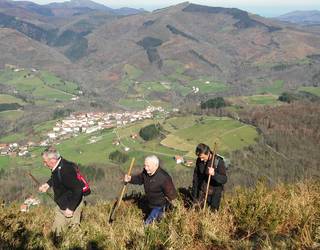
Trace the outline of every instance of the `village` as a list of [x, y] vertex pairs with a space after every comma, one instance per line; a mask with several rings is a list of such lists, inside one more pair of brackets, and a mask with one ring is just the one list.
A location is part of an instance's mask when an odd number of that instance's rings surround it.
[[[33, 147], [44, 147], [77, 136], [82, 133], [89, 134], [100, 130], [121, 127], [134, 122], [146, 119], [152, 119], [156, 111], [165, 115], [167, 112], [161, 107], [148, 106], [146, 109], [140, 111], [110, 112], [112, 113], [98, 112], [90, 112], [86, 113], [82, 112], [73, 113], [68, 117], [60, 121], [57, 121], [55, 125], [50, 132], [48, 132], [43, 140], [36, 142], [29, 141], [23, 144], [16, 142], [6, 144], [0, 144], [0, 156], [21, 157], [31, 157], [30, 150]], [[90, 142], [94, 144], [94, 141]]]

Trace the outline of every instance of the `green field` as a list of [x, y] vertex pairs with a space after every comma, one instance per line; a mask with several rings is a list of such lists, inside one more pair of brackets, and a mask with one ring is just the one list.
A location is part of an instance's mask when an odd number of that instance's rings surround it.
[[190, 87], [194, 86], [199, 88], [199, 93], [211, 93], [222, 92], [227, 91], [229, 87], [225, 84], [220, 82], [216, 82], [213, 80], [209, 78], [205, 79], [200, 79], [192, 81], [189, 83], [189, 87]]
[[0, 170], [3, 169], [7, 168], [8, 167], [10, 162], [10, 158], [7, 156], [0, 156]]
[[247, 97], [248, 103], [252, 105], [272, 105], [277, 103], [278, 97], [277, 95], [255, 95]]
[[79, 89], [78, 85], [74, 83], [69, 81], [65, 81], [51, 73], [46, 71], [41, 71], [39, 76], [42, 81], [47, 85], [52, 88], [57, 89], [64, 92], [72, 94], [78, 94], [78, 89]]
[[[214, 142], [218, 142], [218, 152], [224, 154], [234, 150], [240, 149], [254, 143], [258, 135], [254, 127], [239, 122], [228, 118], [221, 118], [205, 116], [186, 116], [182, 117], [175, 117], [165, 120], [146, 120], [115, 129], [109, 129], [89, 134], [81, 134], [76, 137], [63, 141], [56, 145], [62, 155], [66, 158], [84, 165], [92, 165], [97, 164], [101, 166], [106, 165], [119, 165], [109, 160], [109, 154], [116, 150], [124, 151], [126, 147], [131, 148], [127, 153], [129, 158], [136, 157], [136, 165], [143, 167], [143, 159], [148, 155], [155, 154], [160, 158], [162, 166], [171, 171], [183, 168], [177, 165], [173, 158], [176, 155], [182, 155], [189, 159], [195, 159], [194, 149], [197, 144], [202, 142], [212, 146]], [[29, 166], [35, 174], [41, 176], [48, 175], [45, 168], [39, 168], [42, 164], [40, 155], [43, 148], [36, 148], [31, 152], [35, 157], [24, 158], [20, 157], [10, 158], [8, 162], [4, 157], [1, 162], [3, 167], [16, 166]], [[131, 139], [130, 135], [135, 134], [139, 134], [140, 128], [159, 121], [164, 129], [161, 138], [156, 139], [149, 141], [145, 141], [139, 137], [135, 139]], [[34, 127], [34, 131], [38, 133], [42, 133], [54, 125], [55, 121], [51, 121]], [[131, 161], [129, 159], [126, 163], [121, 165], [121, 169], [126, 169]], [[113, 145], [114, 140], [119, 140], [121, 145]], [[22, 136], [17, 134], [10, 137], [12, 138]], [[94, 138], [95, 142], [89, 142]]]
[[20, 118], [23, 114], [24, 112], [20, 110], [12, 110], [10, 111], [4, 111], [0, 112], [0, 119], [2, 119], [10, 121], [15, 121]]
[[302, 91], [310, 93], [320, 97], [320, 87], [301, 87], [297, 89], [299, 90], [297, 91]]
[[119, 104], [125, 107], [138, 110], [145, 109], [148, 105], [149, 107], [149, 103], [142, 99], [120, 99], [119, 102]]
[[[13, 133], [6, 136], [1, 137], [0, 140], [1, 143], [8, 143], [24, 141], [30, 140], [35, 142], [36, 141], [40, 141], [41, 139], [46, 137], [47, 132], [51, 131], [55, 124], [57, 120], [52, 120], [50, 121], [44, 122], [33, 126], [33, 127], [28, 130], [30, 132]], [[0, 112], [0, 117], [1, 119], [1, 114], [6, 112]]]
[[25, 103], [24, 101], [19, 98], [17, 98], [13, 96], [4, 94], [0, 94], [0, 104], [9, 103], [17, 103], [21, 105], [24, 105]]
[[75, 83], [65, 81], [46, 71], [42, 72], [32, 72], [28, 70], [22, 70], [17, 72], [8, 69], [0, 71], [0, 81], [2, 84], [9, 85], [14, 88], [18, 93], [23, 95], [32, 96], [35, 101], [35, 103], [39, 105], [50, 104], [57, 101], [66, 101], [70, 100], [77, 91], [78, 87]]
[[134, 66], [129, 64], [125, 64], [123, 70], [124, 73], [127, 78], [132, 79], [136, 79], [143, 74], [143, 71], [139, 69]]
[[254, 105], [252, 106], [259, 105], [274, 105], [279, 104], [278, 99], [278, 95], [268, 94], [263, 94], [265, 95], [260, 95], [244, 96], [230, 97], [225, 99], [229, 102], [236, 108], [237, 106]]
[[258, 88], [257, 92], [260, 93], [270, 93], [276, 95], [278, 95], [282, 93], [283, 92], [284, 82], [283, 80], [275, 80], [271, 85], [265, 86]]
[[240, 122], [227, 118], [220, 119], [209, 117], [202, 119], [194, 117], [182, 117], [181, 119], [177, 118], [173, 118], [166, 121], [165, 128], [171, 132], [161, 143], [162, 145], [188, 152], [187, 156], [193, 156], [195, 145], [201, 142], [211, 145], [217, 141], [220, 152], [225, 153], [239, 149], [254, 143], [256, 138], [258, 137], [258, 134], [254, 127], [240, 123]]

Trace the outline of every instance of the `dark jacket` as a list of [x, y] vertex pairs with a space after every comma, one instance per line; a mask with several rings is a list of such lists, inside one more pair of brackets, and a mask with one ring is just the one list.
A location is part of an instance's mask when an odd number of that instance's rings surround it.
[[141, 173], [132, 177], [130, 183], [133, 184], [144, 185], [145, 192], [148, 202], [149, 208], [159, 207], [163, 207], [168, 203], [167, 199], [171, 201], [177, 197], [177, 193], [171, 178], [166, 171], [159, 167], [153, 175], [149, 176], [145, 170]]
[[[51, 177], [48, 181], [49, 186], [53, 188], [54, 194], [54, 199], [57, 204], [62, 210], [69, 209], [73, 211], [77, 208], [82, 199], [82, 184], [77, 178], [75, 167], [74, 163], [65, 160], [65, 159], [61, 158], [59, 165], [55, 168], [51, 175]], [[59, 170], [60, 174], [61, 178], [59, 176]]]
[[[201, 194], [201, 192], [206, 192], [206, 189], [209, 175], [208, 172], [208, 168], [209, 166], [210, 168], [212, 159], [211, 159], [206, 162], [202, 161], [199, 157], [196, 162], [196, 166], [194, 170], [193, 179], [192, 194], [194, 199], [199, 199]], [[209, 187], [212, 193], [213, 192], [218, 193], [223, 191], [223, 186], [227, 181], [226, 171], [225, 164], [222, 157], [218, 156], [216, 156], [216, 163], [218, 162], [218, 166], [215, 166], [216, 164], [213, 164], [215, 169], [215, 173], [211, 178]]]

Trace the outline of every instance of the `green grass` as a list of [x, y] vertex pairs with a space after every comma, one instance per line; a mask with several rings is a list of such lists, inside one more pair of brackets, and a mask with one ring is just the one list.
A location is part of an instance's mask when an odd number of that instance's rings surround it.
[[10, 159], [8, 156], [0, 156], [0, 169], [7, 169], [5, 168], [9, 167]]
[[226, 98], [226, 100], [232, 104], [233, 105], [226, 108], [229, 110], [237, 111], [237, 110], [240, 106], [244, 106], [248, 105], [252, 106], [261, 105], [275, 105], [279, 104], [278, 97], [278, 95], [268, 94], [261, 95], [243, 96], [239, 96]]
[[62, 80], [51, 73], [45, 71], [35, 73], [25, 70], [19, 72], [15, 72], [10, 70], [4, 70], [0, 72], [0, 82], [4, 84], [9, 85], [15, 88], [19, 93], [33, 96], [36, 100], [36, 105], [41, 105], [52, 104], [52, 102], [61, 101], [69, 101], [73, 95], [70, 93], [76, 93], [78, 86], [74, 83]]
[[10, 121], [14, 121], [18, 119], [22, 116], [24, 112], [20, 110], [13, 110], [11, 111], [4, 111], [0, 112], [0, 119], [8, 120]]
[[254, 105], [272, 105], [277, 103], [278, 96], [274, 95], [255, 95], [245, 98], [247, 99], [249, 104]]
[[[202, 79], [191, 81], [189, 84], [190, 87], [194, 86], [199, 88], [199, 92], [202, 93], [214, 93], [227, 91], [230, 88], [225, 84], [220, 82], [216, 82], [209, 78], [205, 79]], [[208, 82], [210, 83], [205, 83]]]
[[136, 79], [142, 75], [143, 73], [143, 71], [139, 69], [134, 66], [129, 64], [125, 64], [123, 70], [127, 78], [132, 79]]
[[[197, 144], [202, 142], [212, 146], [214, 142], [218, 142], [219, 151], [224, 153], [240, 149], [251, 144], [255, 143], [255, 139], [258, 135], [257, 131], [252, 127], [228, 118], [218, 119], [213, 119], [209, 117], [205, 117], [202, 122], [194, 122], [196, 123], [186, 121], [186, 117], [181, 119], [181, 126], [186, 126], [183, 128], [178, 128], [174, 133], [175, 126], [165, 125], [167, 129], [171, 130], [172, 133], [165, 138], [161, 143], [162, 145], [184, 151], [188, 151], [188, 155], [191, 156], [194, 154], [194, 149]], [[179, 123], [179, 119], [173, 117], [173, 124]], [[166, 122], [170, 124], [170, 120]]]
[[46, 71], [41, 71], [40, 73], [40, 77], [43, 82], [47, 85], [53, 88], [58, 89], [64, 92], [73, 94], [77, 94], [78, 92], [78, 88], [79, 88], [77, 84], [73, 82], [69, 81], [65, 81], [51, 73]]
[[171, 67], [169, 68], [174, 68], [175, 70], [176, 75], [182, 75], [185, 71], [186, 70], [184, 66], [181, 62], [174, 60], [164, 60], [163, 62], [164, 66]]
[[301, 87], [297, 89], [299, 90], [297, 91], [302, 91], [310, 93], [320, 97], [320, 87]]
[[142, 109], [146, 108], [149, 104], [145, 100], [141, 99], [120, 99], [119, 102], [120, 105], [130, 108], [135, 109]]
[[[176, 155], [183, 155], [191, 159], [195, 158], [194, 153], [194, 149], [197, 144], [202, 142], [212, 146], [214, 142], [218, 142], [218, 152], [224, 153], [239, 149], [254, 143], [258, 135], [254, 128], [231, 119], [227, 118], [191, 116], [177, 117], [167, 119], [163, 124], [163, 120], [155, 120], [151, 119], [138, 122], [119, 128], [100, 131], [90, 134], [81, 134], [78, 136], [61, 142], [60, 144], [56, 145], [60, 152], [65, 158], [79, 163], [84, 165], [99, 164], [104, 165], [109, 164], [116, 164], [109, 160], [109, 154], [117, 149], [123, 151], [125, 147], [131, 148], [127, 153], [130, 158], [136, 157], [138, 164], [142, 164], [144, 158], [148, 155], [154, 154], [159, 157], [164, 167], [171, 171], [175, 170], [177, 166], [173, 158]], [[135, 140], [130, 137], [131, 134], [139, 134], [140, 128], [159, 121], [167, 132], [166, 138], [158, 138], [151, 141], [145, 141], [139, 137]], [[26, 165], [34, 167], [37, 166], [42, 166], [40, 155], [42, 148], [35, 148], [32, 153], [37, 156], [34, 158], [22, 158], [18, 157], [13, 161], [17, 165]], [[51, 129], [54, 125], [55, 121], [45, 122], [34, 127], [34, 138]], [[10, 142], [29, 137], [23, 134], [15, 134], [1, 139], [1, 143], [5, 141]], [[94, 136], [99, 138], [95, 143], [89, 143], [89, 139]], [[124, 164], [120, 164], [124, 170], [129, 166], [130, 159]], [[112, 144], [114, 140], [120, 138], [120, 145], [116, 146]], [[46, 173], [42, 170], [31, 170], [40, 175]]]
[[275, 80], [272, 85], [265, 86], [258, 88], [258, 93], [270, 93], [276, 95], [278, 95], [282, 93], [283, 91], [284, 81], [282, 80]]
[[72, 97], [72, 95], [57, 89], [52, 88], [44, 85], [41, 86], [39, 86], [34, 92], [33, 90], [33, 95], [37, 98], [38, 98], [51, 101], [57, 101], [55, 100], [63, 101], [67, 101], [71, 99]]
[[27, 136], [23, 133], [13, 133], [15, 134], [11, 134], [0, 138], [0, 142], [4, 143], [8, 143], [20, 141], [25, 139], [26, 137]]
[[51, 131], [52, 131], [52, 129], [55, 125], [58, 120], [50, 120], [52, 121], [48, 121], [35, 125], [33, 128], [34, 132], [38, 134], [45, 133]]
[[[22, 133], [13, 133], [6, 136], [0, 138], [0, 142], [6, 143], [24, 141], [22, 140], [40, 141], [42, 137], [44, 137], [47, 132], [51, 131], [55, 124], [57, 120], [53, 120], [45, 122], [33, 126], [32, 129], [33, 129], [32, 133], [20, 132]], [[0, 118], [2, 113], [4, 113], [5, 112], [0, 112]]]
[[165, 92], [169, 90], [170, 90], [170, 86], [164, 85], [159, 82], [142, 82], [140, 83], [135, 85], [135, 89], [138, 93], [147, 95], [148, 94], [152, 92]]
[[17, 98], [13, 96], [4, 94], [0, 94], [0, 104], [9, 103], [17, 103], [21, 105], [24, 105], [25, 103], [24, 101], [19, 98]]

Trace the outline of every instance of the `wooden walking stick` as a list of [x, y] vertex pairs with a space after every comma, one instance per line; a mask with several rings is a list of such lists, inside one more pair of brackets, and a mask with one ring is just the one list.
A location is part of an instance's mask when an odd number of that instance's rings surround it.
[[[204, 202], [203, 211], [205, 211], [206, 207], [207, 200], [208, 196], [210, 183], [211, 179], [211, 175], [209, 175], [208, 180], [207, 186], [206, 189], [205, 198]], [[214, 165], [215, 158], [216, 154], [217, 147], [217, 143], [215, 141], [214, 146], [212, 158], [212, 160], [210, 165], [211, 169]]]
[[[120, 194], [118, 198], [116, 203], [112, 209], [109, 217], [109, 223], [112, 223], [114, 221], [115, 215], [116, 210], [119, 208], [124, 194], [126, 190], [126, 185], [127, 187], [128, 182], [125, 182], [122, 189]], [[127, 175], [131, 175], [131, 171], [135, 160], [135, 158], [132, 158], [132, 159]]]
[[[29, 172], [28, 173], [28, 174], [35, 183], [39, 186], [41, 185], [39, 181]], [[44, 192], [53, 200], [54, 200], [53, 196], [49, 193], [48, 192]]]

